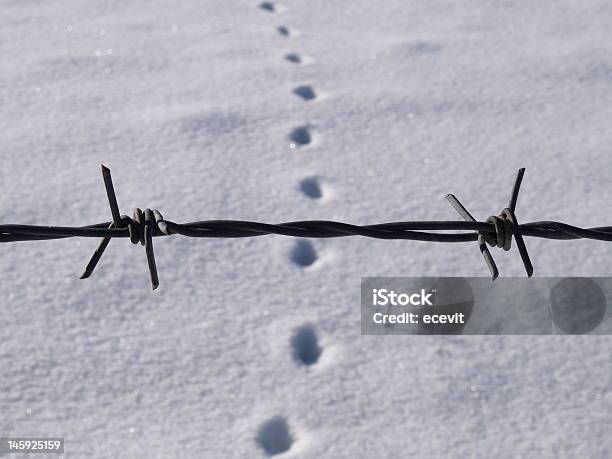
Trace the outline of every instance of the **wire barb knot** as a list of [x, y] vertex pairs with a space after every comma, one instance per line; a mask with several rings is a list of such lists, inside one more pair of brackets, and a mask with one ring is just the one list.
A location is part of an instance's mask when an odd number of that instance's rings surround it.
[[128, 215], [121, 215], [122, 228], [127, 228], [129, 233], [129, 237], [132, 244], [137, 244], [139, 243], [144, 246], [146, 242], [146, 238], [149, 231], [151, 232], [152, 236], [162, 234], [167, 235], [171, 234], [160, 212], [154, 209], [145, 209], [144, 212], [139, 208], [135, 208], [131, 219]]
[[[166, 235], [170, 235], [171, 233], [169, 228], [159, 211], [146, 208], [144, 212], [138, 208], [134, 209], [133, 219], [126, 215], [120, 216], [118, 206], [110, 172], [108, 168], [102, 165], [102, 173], [113, 219], [113, 223], [110, 223], [109, 228], [124, 229], [128, 229], [130, 241], [134, 244], [142, 244], [145, 249], [152, 288], [154, 290], [159, 286], [159, 282], [153, 248], [152, 240], [153, 236]], [[110, 241], [111, 237], [104, 237], [96, 250], [92, 256], [84, 272], [81, 276], [81, 279], [88, 278], [92, 273]]]
[[[504, 208], [498, 216], [492, 216], [486, 219], [486, 223], [490, 225], [490, 230], [477, 230], [479, 248], [490, 271], [493, 281], [498, 277], [499, 273], [497, 266], [487, 246], [498, 247], [503, 249], [508, 252], [511, 247], [512, 237], [516, 240], [517, 246], [528, 277], [531, 277], [533, 273], [533, 267], [524, 242], [518, 220], [515, 214], [515, 210], [518, 198], [520, 187], [525, 170], [523, 167], [518, 172], [514, 185], [508, 207]], [[468, 222], [478, 222], [453, 194], [448, 194], [447, 198], [456, 211]]]
[[512, 224], [506, 214], [504, 209], [500, 215], [496, 216], [491, 216], [486, 219], [486, 223], [492, 224], [494, 227], [495, 233], [487, 232], [478, 232], [479, 238], [479, 243], [486, 242], [489, 246], [502, 248], [506, 251], [510, 251], [513, 233]]

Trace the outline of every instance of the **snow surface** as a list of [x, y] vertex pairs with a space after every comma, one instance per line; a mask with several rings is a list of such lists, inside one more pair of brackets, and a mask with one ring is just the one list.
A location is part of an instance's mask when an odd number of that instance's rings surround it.
[[[136, 206], [158, 208], [169, 220], [240, 219], [274, 222], [308, 219], [333, 219], [361, 224], [405, 220], [457, 218], [443, 196], [453, 191], [479, 219], [504, 208], [517, 167], [527, 168], [517, 213], [521, 221], [556, 219], [586, 226], [609, 225], [612, 92], [612, 5], [605, 1], [309, 1], [260, 4], [256, 1], [75, 1], [2, 0], [0, 20], [0, 185], [0, 222], [81, 226], [111, 219], [98, 165], [110, 165], [123, 214]], [[144, 251], [125, 240], [113, 241], [91, 280], [78, 279], [98, 240], [81, 239], [3, 244], [0, 262], [0, 436], [64, 436], [67, 457], [133, 458], [332, 457], [611, 457], [612, 449], [611, 339], [604, 337], [381, 337], [360, 335], [359, 285], [361, 276], [488, 275], [475, 244], [439, 244], [359, 238], [301, 241], [281, 236], [241, 239], [195, 240], [178, 237], [154, 240], [162, 287], [150, 292]], [[528, 239], [537, 275], [612, 275], [610, 244], [588, 241], [561, 242]], [[496, 255], [503, 276], [524, 275], [517, 251]]]

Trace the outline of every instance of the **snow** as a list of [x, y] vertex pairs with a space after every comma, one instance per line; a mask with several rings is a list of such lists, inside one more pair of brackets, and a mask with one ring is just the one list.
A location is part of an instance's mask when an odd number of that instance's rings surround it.
[[[268, 8], [251, 1], [52, 2], [4, 0], [0, 22], [1, 223], [78, 225], [111, 220], [98, 165], [105, 162], [112, 170], [120, 208], [128, 215], [135, 206], [157, 208], [171, 221], [237, 219], [273, 222], [329, 218], [359, 224], [406, 220], [457, 218], [443, 196], [454, 192], [478, 219], [497, 213], [506, 205], [517, 168], [527, 169], [517, 209], [521, 222], [554, 219], [589, 227], [608, 224], [612, 97], [612, 8], [608, 2], [356, 1], [268, 2]], [[437, 244], [352, 237], [309, 241], [277, 236], [242, 239], [196, 240], [176, 236], [154, 239], [161, 286], [151, 293], [143, 248], [114, 240], [90, 280], [77, 279], [99, 241], [84, 239], [2, 244], [0, 262], [0, 436], [64, 436], [67, 457], [165, 458], [170, 457], [347, 457], [609, 457], [611, 453], [612, 387], [608, 337], [385, 337], [360, 335], [359, 283], [362, 276], [476, 276], [488, 273], [475, 244]], [[592, 241], [526, 240], [538, 276], [610, 275], [610, 245]], [[493, 252], [502, 276], [524, 276], [518, 252]]]

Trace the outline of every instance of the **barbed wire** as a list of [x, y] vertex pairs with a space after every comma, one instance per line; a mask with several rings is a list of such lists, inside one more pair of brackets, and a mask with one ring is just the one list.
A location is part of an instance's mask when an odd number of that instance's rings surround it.
[[[508, 206], [501, 211], [499, 215], [489, 217], [483, 222], [477, 221], [452, 193], [445, 196], [464, 221], [417, 221], [395, 222], [360, 226], [341, 222], [321, 220], [298, 221], [276, 224], [231, 220], [211, 220], [180, 224], [165, 219], [158, 210], [136, 208], [132, 217], [120, 214], [110, 170], [102, 164], [102, 173], [113, 221], [80, 227], [67, 227], [7, 224], [0, 226], [0, 243], [57, 239], [73, 237], [93, 237], [102, 239], [80, 279], [90, 277], [112, 238], [129, 238], [133, 244], [142, 244], [145, 248], [152, 288], [156, 289], [159, 283], [152, 242], [152, 238], [177, 234], [188, 237], [205, 238], [225, 238], [252, 237], [273, 234], [304, 238], [327, 238], [353, 236], [361, 236], [380, 239], [398, 239], [437, 242], [463, 242], [476, 241], [491, 274], [492, 280], [498, 278], [499, 272], [487, 245], [509, 251], [514, 237], [528, 277], [533, 275], [533, 267], [524, 242], [523, 236], [560, 240], [589, 239], [612, 242], [612, 227], [582, 228], [555, 221], [542, 221], [519, 224], [515, 212], [519, 192], [525, 169], [520, 168], [516, 177]], [[448, 231], [472, 231], [466, 233]]]

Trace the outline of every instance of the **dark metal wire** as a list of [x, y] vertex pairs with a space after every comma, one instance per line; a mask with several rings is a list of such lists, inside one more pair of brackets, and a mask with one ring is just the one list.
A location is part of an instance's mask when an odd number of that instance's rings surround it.
[[[177, 234], [189, 237], [220, 238], [252, 237], [273, 234], [305, 238], [326, 238], [352, 236], [361, 236], [382, 239], [401, 239], [434, 242], [461, 242], [476, 241], [494, 281], [498, 276], [499, 272], [487, 245], [510, 250], [513, 237], [516, 243], [528, 277], [533, 275], [533, 268], [523, 236], [560, 240], [589, 239], [612, 242], [612, 227], [582, 228], [555, 221], [544, 221], [519, 224], [515, 213], [518, 196], [525, 169], [519, 169], [512, 191], [508, 207], [504, 208], [499, 215], [489, 217], [483, 222], [478, 222], [452, 193], [446, 196], [452, 206], [465, 221], [427, 221], [395, 222], [360, 226], [340, 222], [320, 220], [297, 221], [277, 224], [230, 220], [211, 220], [180, 224], [164, 219], [158, 210], [136, 208], [132, 218], [120, 214], [109, 168], [102, 165], [102, 173], [113, 221], [80, 227], [67, 227], [7, 224], [0, 226], [0, 243], [7, 242], [59, 239], [71, 237], [93, 237], [102, 239], [81, 276], [83, 280], [91, 275], [112, 238], [129, 238], [133, 244], [141, 243], [145, 248], [152, 288], [156, 289], [159, 283], [152, 242], [152, 238]], [[472, 231], [467, 233], [447, 231]], [[446, 231], [445, 233], [430, 231]]]

